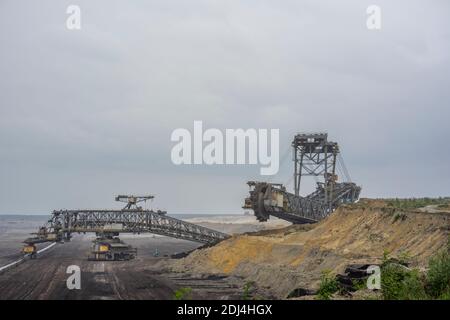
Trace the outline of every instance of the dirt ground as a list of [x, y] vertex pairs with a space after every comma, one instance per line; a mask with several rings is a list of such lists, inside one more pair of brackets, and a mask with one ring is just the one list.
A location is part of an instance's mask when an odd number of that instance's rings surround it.
[[[188, 275], [170, 272], [162, 267], [161, 262], [168, 259], [167, 257], [152, 257], [156, 247], [161, 254], [172, 254], [196, 248], [198, 244], [192, 242], [162, 237], [148, 239], [123, 239], [128, 243], [138, 247], [138, 258], [131, 261], [118, 261], [104, 262], [88, 261], [86, 257], [91, 245], [90, 237], [77, 236], [72, 241], [62, 244], [58, 244], [34, 260], [28, 260], [21, 264], [0, 274], [0, 299], [139, 299], [173, 299], [175, 291], [186, 286], [192, 289], [191, 298], [206, 299], [223, 299], [240, 298], [242, 290], [242, 283], [237, 277], [214, 277], [194, 278]], [[69, 265], [78, 265], [81, 270], [81, 290], [68, 290], [65, 282], [69, 276], [66, 272]]]
[[[224, 276], [195, 275], [173, 272], [167, 269], [169, 255], [189, 251], [202, 245], [198, 243], [149, 234], [137, 235], [124, 234], [119, 238], [138, 249], [138, 256], [136, 260], [122, 262], [118, 261], [102, 262], [88, 261], [87, 257], [94, 235], [74, 235], [72, 241], [57, 245], [42, 254], [35, 260], [27, 260], [23, 263], [0, 274], [0, 299], [173, 299], [175, 291], [181, 288], [191, 288], [190, 297], [196, 299], [238, 299], [242, 297], [244, 283], [240, 277]], [[39, 228], [48, 217], [11, 217], [0, 216], [0, 267], [21, 258], [22, 241]], [[258, 225], [254, 217], [242, 216], [225, 217], [213, 216], [212, 217], [194, 218], [193, 222], [225, 232], [234, 233], [262, 230], [280, 226], [280, 222]], [[69, 276], [66, 271], [69, 265], [78, 265], [81, 270], [81, 290], [68, 290], [65, 282]], [[160, 256], [153, 257], [156, 250]], [[37, 247], [41, 248], [47, 244], [43, 244]]]

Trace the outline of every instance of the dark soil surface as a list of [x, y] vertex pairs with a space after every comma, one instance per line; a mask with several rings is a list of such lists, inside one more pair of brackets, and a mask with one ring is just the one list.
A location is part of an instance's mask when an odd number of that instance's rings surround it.
[[[130, 261], [87, 261], [87, 255], [90, 249], [92, 237], [82, 236], [77, 236], [70, 242], [59, 244], [38, 256], [37, 259], [29, 260], [0, 274], [0, 299], [149, 299], [173, 299], [176, 291], [181, 288], [191, 288], [190, 298], [203, 299], [223, 299], [240, 298], [242, 290], [239, 279], [223, 277], [203, 278], [197, 278], [183, 273], [172, 273], [160, 267], [170, 258], [166, 256], [186, 250], [192, 250], [200, 245], [196, 243], [164, 237], [136, 237], [122, 238], [125, 242], [138, 248], [138, 257]], [[70, 265], [78, 265], [81, 270], [81, 290], [68, 290], [66, 283], [67, 279], [70, 275], [65, 272]], [[17, 254], [9, 257], [13, 261], [21, 256]], [[159, 253], [158, 257], [153, 257], [156, 247]], [[7, 257], [3, 257], [6, 263]]]

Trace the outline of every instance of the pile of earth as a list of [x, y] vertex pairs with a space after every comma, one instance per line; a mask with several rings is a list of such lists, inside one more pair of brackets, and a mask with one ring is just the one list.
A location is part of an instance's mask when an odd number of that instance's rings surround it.
[[240, 215], [218, 216], [210, 215], [208, 216], [185, 219], [185, 221], [230, 234], [240, 234], [250, 232], [254, 232], [285, 227], [292, 224], [288, 222], [277, 218], [273, 218], [265, 222], [258, 222], [254, 215]]
[[387, 251], [392, 256], [407, 256], [412, 267], [426, 268], [429, 258], [447, 244], [450, 228], [450, 214], [446, 212], [425, 212], [418, 210], [400, 210], [388, 205], [386, 201], [363, 199], [355, 204], [342, 206], [327, 218], [315, 225], [294, 225], [275, 230], [267, 230], [234, 236], [212, 247], [196, 250], [185, 258], [172, 261], [170, 267], [172, 271], [196, 274], [212, 274], [231, 275], [241, 277], [246, 281], [256, 283], [258, 287], [271, 293], [274, 297], [285, 298], [294, 290], [317, 290], [321, 275], [325, 270], [341, 274], [349, 264], [379, 264]]

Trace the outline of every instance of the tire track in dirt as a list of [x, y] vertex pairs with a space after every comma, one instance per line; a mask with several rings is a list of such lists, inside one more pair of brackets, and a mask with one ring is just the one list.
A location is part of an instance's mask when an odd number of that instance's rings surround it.
[[[42, 255], [38, 255], [37, 259], [27, 261], [0, 275], [0, 300], [9, 299], [49, 299], [53, 300], [70, 299], [80, 300], [101, 299], [134, 299], [138, 300], [147, 299], [173, 299], [175, 291], [182, 287], [190, 286], [193, 290], [193, 298], [208, 299], [238, 297], [241, 289], [228, 284], [226, 279], [197, 279], [175, 276], [166, 270], [161, 269], [159, 262], [168, 259], [162, 257], [156, 258], [151, 255], [153, 248], [145, 250], [137, 259], [130, 261], [110, 261], [106, 262], [88, 261], [87, 256], [91, 243], [87, 238], [80, 237], [64, 244], [58, 244], [51, 250]], [[78, 265], [81, 270], [81, 290], [69, 290], [66, 285], [66, 280], [71, 275], [66, 273], [67, 267], [71, 265]], [[187, 246], [183, 243], [178, 244], [171, 240], [165, 245], [160, 241], [157, 246], [169, 254], [179, 252], [180, 246]], [[136, 243], [144, 245], [150, 240], [146, 239]]]

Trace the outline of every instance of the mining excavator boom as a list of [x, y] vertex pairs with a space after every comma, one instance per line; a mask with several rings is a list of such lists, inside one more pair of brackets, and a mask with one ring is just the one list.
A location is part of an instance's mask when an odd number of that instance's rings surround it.
[[[295, 136], [292, 145], [294, 153], [294, 161], [295, 165], [294, 172], [294, 193], [288, 192], [283, 184], [251, 181], [247, 182], [250, 188], [250, 195], [245, 200], [244, 209], [252, 209], [258, 221], [267, 221], [271, 215], [297, 224], [317, 222], [328, 216], [340, 205], [346, 203], [352, 203], [358, 200], [361, 188], [351, 181], [339, 183], [336, 172], [337, 158], [339, 154], [339, 148], [337, 143], [328, 141], [326, 133], [316, 133], [314, 134], [299, 134]], [[323, 177], [323, 182], [317, 182], [316, 190], [307, 196], [300, 196], [300, 183], [303, 176]], [[342, 170], [349, 181], [350, 178], [341, 157]]]

